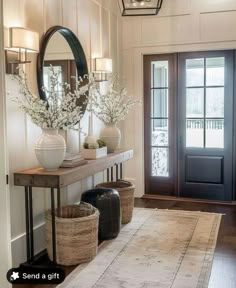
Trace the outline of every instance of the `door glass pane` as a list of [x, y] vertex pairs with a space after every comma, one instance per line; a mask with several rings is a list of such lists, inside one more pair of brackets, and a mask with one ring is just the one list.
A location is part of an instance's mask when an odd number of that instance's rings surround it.
[[209, 86], [224, 86], [224, 69], [225, 61], [224, 57], [219, 57], [217, 58], [207, 58], [206, 61], [206, 85]]
[[169, 152], [168, 148], [159, 148], [153, 147], [152, 150], [152, 176], [157, 176], [168, 177], [169, 175]]
[[168, 89], [154, 89], [153, 92], [153, 99], [152, 106], [153, 104], [152, 111], [152, 117], [163, 118], [168, 117]]
[[203, 86], [204, 84], [204, 59], [187, 59], [186, 62], [186, 83], [187, 87], [195, 87]]
[[152, 146], [168, 146], [168, 119], [153, 119], [155, 120], [151, 120], [153, 129], [152, 130], [152, 142], [151, 140]]
[[186, 119], [186, 147], [199, 147], [203, 148], [204, 146], [204, 123], [203, 119]]
[[195, 118], [196, 117], [200, 117], [200, 118], [204, 116], [204, 89], [202, 88], [187, 88], [187, 93], [186, 98], [187, 96], [186, 103], [187, 107], [185, 108], [187, 109], [186, 113], [187, 117], [191, 117]]
[[207, 120], [206, 121], [206, 147], [209, 148], [224, 148], [224, 120], [222, 119], [209, 119]]
[[224, 90], [223, 86], [222, 88], [218, 87], [220, 88], [206, 88], [206, 117], [224, 117]]
[[168, 61], [154, 61], [151, 66], [152, 68], [152, 88], [156, 87], [154, 88], [168, 87]]

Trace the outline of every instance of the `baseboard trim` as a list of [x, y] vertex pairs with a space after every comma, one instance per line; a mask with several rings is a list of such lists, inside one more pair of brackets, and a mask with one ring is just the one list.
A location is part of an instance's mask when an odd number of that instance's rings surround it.
[[175, 201], [187, 202], [200, 203], [212, 204], [225, 205], [229, 205], [234, 206], [236, 205], [236, 201], [221, 201], [202, 199], [197, 199], [181, 197], [169, 196], [157, 195], [149, 194], [145, 194], [140, 198], [145, 199], [154, 199], [158, 200]]
[[[18, 267], [19, 265], [20, 264], [25, 262], [27, 257], [26, 256], [26, 234], [24, 233], [15, 237], [11, 240], [12, 258], [12, 263], [13, 267]], [[34, 248], [35, 256], [37, 254], [46, 248], [45, 233], [45, 223], [42, 223], [34, 227], [34, 242], [35, 250]]]

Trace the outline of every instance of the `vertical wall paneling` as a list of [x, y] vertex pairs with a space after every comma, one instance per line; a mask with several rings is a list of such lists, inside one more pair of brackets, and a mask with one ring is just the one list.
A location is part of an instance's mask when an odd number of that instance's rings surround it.
[[[225, 12], [220, 12], [208, 13], [200, 14], [200, 30], [201, 40], [205, 42], [208, 41], [232, 41], [236, 39], [236, 35], [235, 31], [232, 31], [232, 27], [236, 27], [236, 11], [229, 11]], [[214, 29], [211, 28], [214, 27]]]
[[[197, 1], [187, 0], [174, 1], [172, 0], [166, 0], [164, 1], [163, 2], [162, 7], [158, 14], [158, 16], [173, 16], [189, 14], [191, 13], [191, 3]], [[205, 2], [207, 2], [206, 0]], [[198, 1], [199, 3], [199, 0]]]
[[[198, 11], [202, 13], [207, 12], [223, 12], [232, 10], [236, 10], [236, 1], [232, 0], [217, 1], [215, 0], [198, 0], [196, 4], [195, 5], [197, 4]], [[194, 0], [193, 2], [195, 2]]]
[[47, 8], [47, 1], [49, 0], [44, 0], [42, 1], [43, 3], [43, 22], [42, 24], [44, 32], [46, 32], [47, 28], [47, 22], [46, 24], [47, 20], [46, 22], [47, 16], [47, 12], [46, 14]]
[[122, 59], [122, 31], [121, 16], [119, 16], [121, 15], [117, 16], [117, 58], [118, 56], [117, 61], [117, 65], [118, 75], [121, 75], [122, 69], [122, 64], [123, 66]]
[[117, 68], [118, 57], [117, 50], [118, 45], [117, 42], [117, 34], [118, 30], [117, 23], [117, 17], [115, 14], [111, 13], [110, 14], [110, 55], [113, 60], [114, 67], [113, 70], [114, 73], [118, 73]]
[[100, 6], [97, 2], [91, 1], [90, 4], [90, 12], [91, 10], [90, 19], [90, 40], [91, 54], [91, 58], [92, 62], [91, 69], [95, 68], [93, 67], [94, 63], [93, 64], [93, 59], [97, 57], [101, 57], [101, 45], [102, 47], [101, 40], [101, 24], [100, 20], [101, 14]]
[[[27, 28], [32, 30], [35, 31], [39, 32], [40, 35], [42, 35], [44, 31], [44, 25], [41, 24], [44, 22], [44, 1], [32, 0], [25, 0], [25, 11], [27, 11], [27, 13], [25, 13], [25, 23]], [[38, 16], [36, 17], [35, 18], [35, 13]]]
[[24, 27], [25, 25], [25, 12], [24, 8], [25, 0], [3, 0], [4, 7], [3, 5], [4, 13], [3, 12], [4, 17], [4, 26], [7, 27], [15, 27], [19, 26], [20, 27]]
[[110, 56], [109, 45], [109, 11], [107, 9], [103, 8], [102, 7], [102, 12], [101, 16], [102, 22], [102, 54], [104, 57], [108, 57]]
[[63, 22], [62, 20], [63, 26], [64, 26], [70, 29], [76, 34], [77, 34], [77, 0], [69, 0], [69, 2], [68, 4], [68, 0], [62, 0], [62, 4]]
[[77, 1], [78, 17], [78, 25], [77, 23], [78, 29], [78, 38], [85, 52], [88, 64], [88, 67], [90, 67], [90, 57], [91, 53], [90, 44], [90, 12], [91, 14], [90, 7], [90, 1], [78, 0]]
[[[162, 44], [185, 43], [193, 42], [197, 40], [197, 30], [194, 22], [192, 16], [188, 15], [183, 16], [167, 17], [162, 17], [155, 19], [156, 18], [145, 19], [142, 23], [142, 28], [141, 32], [142, 38], [142, 44], [147, 45], [154, 44], [158, 45]], [[165, 27], [165, 29], [162, 28]], [[152, 33], [149, 32], [152, 31]]]
[[62, 0], [47, 0], [46, 3], [46, 29], [51, 28], [49, 27], [57, 25], [61, 25], [63, 24], [62, 13]]

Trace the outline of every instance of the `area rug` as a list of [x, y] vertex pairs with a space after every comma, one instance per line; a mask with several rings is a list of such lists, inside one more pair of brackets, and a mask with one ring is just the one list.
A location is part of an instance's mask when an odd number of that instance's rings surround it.
[[88, 264], [84, 264], [77, 267], [58, 288], [171, 288], [207, 288], [210, 275], [214, 252], [221, 218], [221, 214], [172, 210], [159, 210], [155, 209], [135, 208], [132, 222], [124, 226], [116, 239], [103, 242], [99, 249], [98, 254], [95, 259]]

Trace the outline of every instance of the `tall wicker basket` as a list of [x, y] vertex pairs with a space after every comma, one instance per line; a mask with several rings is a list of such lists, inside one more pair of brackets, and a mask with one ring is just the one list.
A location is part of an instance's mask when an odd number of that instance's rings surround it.
[[132, 219], [133, 210], [134, 204], [134, 196], [135, 186], [130, 182], [123, 180], [119, 180], [115, 182], [106, 182], [96, 185], [96, 187], [111, 188], [115, 189], [119, 192], [121, 209], [122, 218], [121, 222], [123, 223], [121, 224], [126, 224], [130, 222]]
[[[65, 206], [60, 209], [60, 217], [56, 217], [56, 241], [57, 263], [65, 266], [78, 264], [90, 261], [95, 257], [97, 253], [98, 239], [98, 228], [99, 212], [96, 208], [91, 205], [87, 203], [82, 202], [78, 205], [69, 205]], [[51, 214], [51, 210], [46, 211], [46, 235], [47, 249], [49, 257], [52, 261], [52, 253]]]

